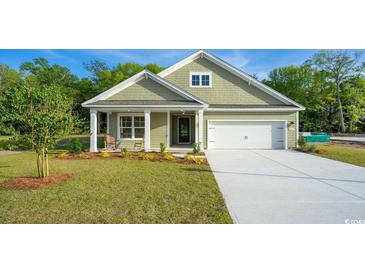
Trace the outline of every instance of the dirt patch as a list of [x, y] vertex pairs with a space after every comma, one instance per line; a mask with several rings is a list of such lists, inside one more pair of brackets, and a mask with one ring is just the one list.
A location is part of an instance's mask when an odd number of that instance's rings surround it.
[[6, 181], [5, 182], [0, 184], [0, 189], [35, 189], [42, 188], [57, 184], [62, 183], [74, 177], [74, 173], [64, 173], [60, 174], [51, 174], [47, 177], [45, 178], [31, 177], [33, 176], [24, 177], [20, 177]]
[[121, 152], [107, 152], [96, 153], [84, 152], [79, 154], [69, 153], [62, 153], [55, 156], [56, 158], [66, 160], [72, 160], [95, 159], [117, 159], [121, 160], [125, 159], [136, 160], [145, 160], [163, 162], [177, 163], [186, 164], [197, 164], [208, 165], [207, 159], [203, 158], [198, 160], [194, 159], [193, 155], [189, 155], [190, 159], [181, 158], [179, 157], [175, 157], [170, 154], [169, 157], [165, 155], [158, 152], [128, 152], [128, 155], [123, 157]]

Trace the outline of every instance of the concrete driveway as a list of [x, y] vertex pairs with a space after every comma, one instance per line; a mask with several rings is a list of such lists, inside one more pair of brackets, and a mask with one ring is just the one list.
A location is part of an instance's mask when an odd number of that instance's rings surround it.
[[229, 211], [235, 223], [352, 223], [365, 223], [365, 168], [360, 167], [307, 154], [294, 151], [274, 150], [213, 150], [207, 152], [207, 157], [215, 177], [224, 197]]

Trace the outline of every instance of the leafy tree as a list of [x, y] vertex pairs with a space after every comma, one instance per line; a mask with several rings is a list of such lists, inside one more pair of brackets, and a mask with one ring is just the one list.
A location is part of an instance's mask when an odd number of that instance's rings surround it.
[[32, 62], [28, 62], [22, 63], [20, 67], [20, 71], [24, 73], [26, 77], [29, 76], [34, 76], [40, 84], [53, 85], [57, 85], [67, 87], [75, 87], [78, 80], [76, 76], [72, 74], [68, 68], [56, 64], [50, 65], [47, 59], [43, 58], [35, 58]]
[[355, 76], [359, 76], [363, 72], [365, 68], [363, 65], [359, 65], [361, 54], [360, 52], [356, 52], [350, 53], [345, 50], [322, 50], [315, 54], [312, 59], [308, 60], [307, 63], [312, 66], [316, 70], [325, 73], [328, 82], [333, 82], [336, 95], [337, 105], [339, 113], [340, 130], [344, 133], [346, 129], [345, 124], [343, 107], [342, 103], [343, 91], [344, 82], [348, 79]]
[[11, 88], [20, 86], [23, 82], [21, 73], [20, 73], [6, 65], [0, 64], [0, 134], [11, 134], [16, 126], [12, 120], [12, 116], [13, 110], [9, 102], [9, 98], [11, 98]]
[[59, 138], [71, 132], [74, 122], [74, 118], [71, 111], [71, 100], [62, 94], [60, 87], [54, 86], [39, 85], [31, 82], [27, 82], [21, 87], [12, 88], [12, 106], [14, 110], [13, 116], [13, 120], [21, 125], [21, 130], [16, 137], [18, 141], [31, 147], [37, 154], [38, 177], [45, 177], [49, 175], [48, 153], [50, 148], [54, 147]]

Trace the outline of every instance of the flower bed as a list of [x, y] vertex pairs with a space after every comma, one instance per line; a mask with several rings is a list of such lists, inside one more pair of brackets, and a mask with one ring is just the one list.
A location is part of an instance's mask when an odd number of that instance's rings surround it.
[[119, 159], [142, 160], [154, 161], [187, 164], [208, 165], [206, 158], [201, 158], [197, 159], [191, 155], [188, 157], [181, 158], [173, 156], [170, 152], [163, 153], [153, 152], [124, 152], [108, 152], [92, 153], [88, 152], [76, 153], [63, 153], [56, 155], [56, 158], [66, 160], [72, 160], [95, 159]]

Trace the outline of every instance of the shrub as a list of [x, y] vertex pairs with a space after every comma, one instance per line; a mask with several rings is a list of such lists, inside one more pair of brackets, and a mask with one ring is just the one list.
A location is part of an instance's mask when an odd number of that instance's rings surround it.
[[112, 155], [108, 152], [106, 151], [102, 151], [104, 152], [101, 152], [101, 156], [104, 158], [108, 158]]
[[143, 159], [143, 158], [145, 154], [145, 152], [137, 152], [137, 157]]
[[195, 154], [200, 152], [201, 148], [200, 147], [200, 143], [198, 142], [199, 143], [194, 143], [193, 146], [193, 151]]
[[205, 163], [205, 159], [203, 158], [193, 157], [192, 161], [196, 164], [200, 165]]
[[194, 157], [190, 155], [185, 155], [184, 158], [184, 160], [189, 161], [193, 161], [193, 159]]
[[127, 158], [131, 156], [131, 153], [127, 151], [125, 151], [123, 150], [120, 155], [122, 158]]
[[144, 153], [144, 155], [142, 157], [143, 160], [150, 160], [151, 161], [156, 159], [155, 155], [153, 154], [148, 153]]
[[83, 148], [82, 144], [81, 143], [80, 139], [72, 139], [71, 143], [68, 146], [68, 148], [69, 152], [74, 153], [81, 153]]
[[306, 143], [304, 136], [301, 135], [299, 138], [298, 143], [298, 145], [300, 148], [305, 147]]
[[315, 144], [306, 144], [303, 148], [302, 146], [302, 151], [304, 152], [308, 152], [310, 153], [318, 151], [318, 150]]
[[165, 152], [166, 148], [166, 144], [162, 142], [160, 144], [160, 153], [164, 154], [163, 153]]
[[171, 152], [165, 152], [164, 155], [164, 159], [167, 159], [165, 160], [171, 161], [175, 160], [175, 158], [172, 154]]
[[58, 156], [62, 159], [67, 159], [69, 155], [69, 153], [67, 152], [63, 152]]

